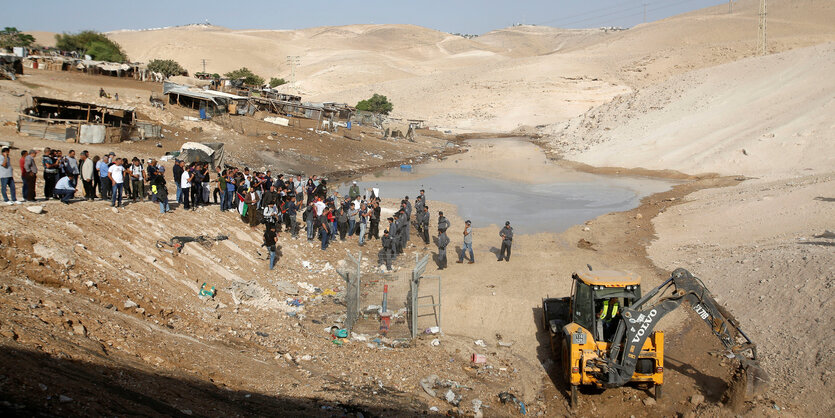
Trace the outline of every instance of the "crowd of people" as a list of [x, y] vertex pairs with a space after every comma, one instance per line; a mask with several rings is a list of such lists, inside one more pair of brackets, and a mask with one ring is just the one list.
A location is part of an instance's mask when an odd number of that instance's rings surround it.
[[[219, 167], [212, 169], [209, 163], [174, 160], [172, 179], [176, 187], [175, 198], [181, 209], [190, 210], [211, 204], [218, 205], [221, 211], [236, 211], [251, 228], [264, 227], [264, 245], [270, 253], [270, 269], [274, 269], [279, 234], [285, 231], [295, 238], [300, 236], [299, 212], [308, 241], [318, 240], [324, 252], [332, 242], [356, 238], [359, 245], [364, 246], [371, 240], [380, 240], [379, 262], [391, 270], [392, 264], [408, 245], [413, 227], [426, 248], [430, 245], [430, 212], [424, 189], [420, 191], [413, 204], [406, 195], [392, 217], [382, 218], [380, 197], [371, 188], [362, 193], [356, 181], [352, 183], [346, 196], [341, 196], [337, 190], [329, 191], [326, 178], [274, 175], [271, 171], [251, 172], [249, 168]], [[61, 150], [46, 148], [40, 157], [44, 197], [70, 204], [81, 186], [85, 200], [105, 199], [114, 207], [123, 206], [123, 198], [138, 202], [147, 199], [158, 203], [161, 215], [170, 212], [168, 183], [163, 165], [154, 159], [122, 158], [111, 152], [103, 157], [91, 155], [85, 150], [78, 154], [72, 149], [65, 156]], [[22, 193], [25, 201], [35, 201], [38, 170], [38, 150], [21, 151], [19, 163], [23, 188]], [[14, 170], [9, 148], [3, 148], [0, 166], [0, 184], [5, 204], [20, 204], [16, 196]], [[438, 269], [447, 268], [446, 250], [451, 241], [446, 234], [450, 224], [442, 212], [438, 211], [437, 226]], [[473, 248], [473, 230], [471, 220], [464, 223], [462, 243], [457, 262], [475, 263]], [[507, 221], [499, 234], [502, 240], [498, 261], [509, 261], [514, 232]]]

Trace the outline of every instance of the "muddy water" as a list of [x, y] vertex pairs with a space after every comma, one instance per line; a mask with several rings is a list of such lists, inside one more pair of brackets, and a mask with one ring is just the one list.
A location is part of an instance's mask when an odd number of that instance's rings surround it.
[[[460, 216], [473, 221], [474, 226], [502, 225], [509, 220], [517, 233], [558, 232], [606, 213], [627, 210], [637, 207], [642, 197], [670, 189], [677, 182], [641, 177], [611, 176], [582, 173], [565, 168], [548, 161], [537, 146], [520, 139], [469, 140], [469, 152], [444, 160], [412, 166], [411, 171], [388, 170], [358, 179], [360, 189], [378, 188], [381, 198], [401, 198], [409, 196], [412, 203], [420, 190], [424, 188], [431, 209], [433, 199], [456, 205]], [[340, 194], [347, 194], [348, 185], [340, 185]], [[436, 212], [431, 210], [433, 222], [436, 218]]]

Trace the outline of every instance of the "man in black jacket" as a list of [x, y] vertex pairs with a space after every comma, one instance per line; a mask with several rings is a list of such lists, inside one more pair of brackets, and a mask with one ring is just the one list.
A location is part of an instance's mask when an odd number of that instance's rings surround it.
[[438, 230], [438, 240], [437, 244], [438, 250], [438, 270], [444, 270], [447, 266], [447, 261], [446, 248], [450, 241], [445, 232], [446, 231]]
[[511, 253], [511, 248], [513, 237], [513, 229], [510, 225], [510, 221], [506, 221], [504, 228], [500, 230], [499, 234], [502, 239], [501, 248], [499, 257], [497, 261], [502, 261], [503, 259], [508, 263]]
[[182, 193], [181, 182], [180, 180], [184, 171], [183, 166], [183, 162], [179, 160], [175, 160], [175, 163], [172, 171], [173, 175], [176, 185], [176, 199], [178, 203], [182, 204]]
[[450, 224], [449, 222], [445, 217], [443, 212], [439, 210], [438, 229], [439, 230], [445, 232], [449, 228]]
[[382, 238], [383, 256], [386, 267], [388, 271], [392, 270], [391, 262], [394, 257], [394, 251], [393, 247], [394, 245], [393, 240], [389, 233], [389, 230], [385, 230]]

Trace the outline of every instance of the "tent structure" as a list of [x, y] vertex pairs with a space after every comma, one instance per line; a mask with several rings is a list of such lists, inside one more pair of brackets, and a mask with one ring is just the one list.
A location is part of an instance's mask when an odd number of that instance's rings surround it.
[[206, 143], [188, 142], [182, 145], [178, 159], [185, 161], [186, 163], [201, 162], [209, 162], [211, 168], [222, 167], [226, 158], [223, 143]]

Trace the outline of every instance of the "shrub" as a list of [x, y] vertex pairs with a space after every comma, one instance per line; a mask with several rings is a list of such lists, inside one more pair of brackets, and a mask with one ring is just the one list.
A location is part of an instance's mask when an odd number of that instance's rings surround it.
[[387, 115], [393, 110], [393, 104], [389, 102], [386, 96], [375, 93], [371, 98], [358, 102], [356, 106], [357, 110], [369, 111], [375, 113]]
[[169, 60], [153, 59], [148, 64], [148, 69], [151, 71], [161, 73], [168, 77], [175, 75], [179, 75], [185, 72], [185, 70], [180, 64], [173, 60]]
[[243, 79], [244, 84], [254, 86], [262, 86], [264, 83], [264, 79], [245, 67], [226, 73], [225, 76], [230, 79]]
[[115, 62], [125, 62], [128, 58], [119, 45], [102, 34], [94, 31], [87, 30], [74, 34], [56, 34], [56, 47], [61, 50], [70, 51], [76, 51], [82, 54], [90, 55], [92, 59], [97, 60]]
[[14, 47], [28, 47], [32, 45], [36, 39], [31, 35], [19, 32], [16, 27], [5, 27], [0, 33], [0, 49], [10, 49]]

